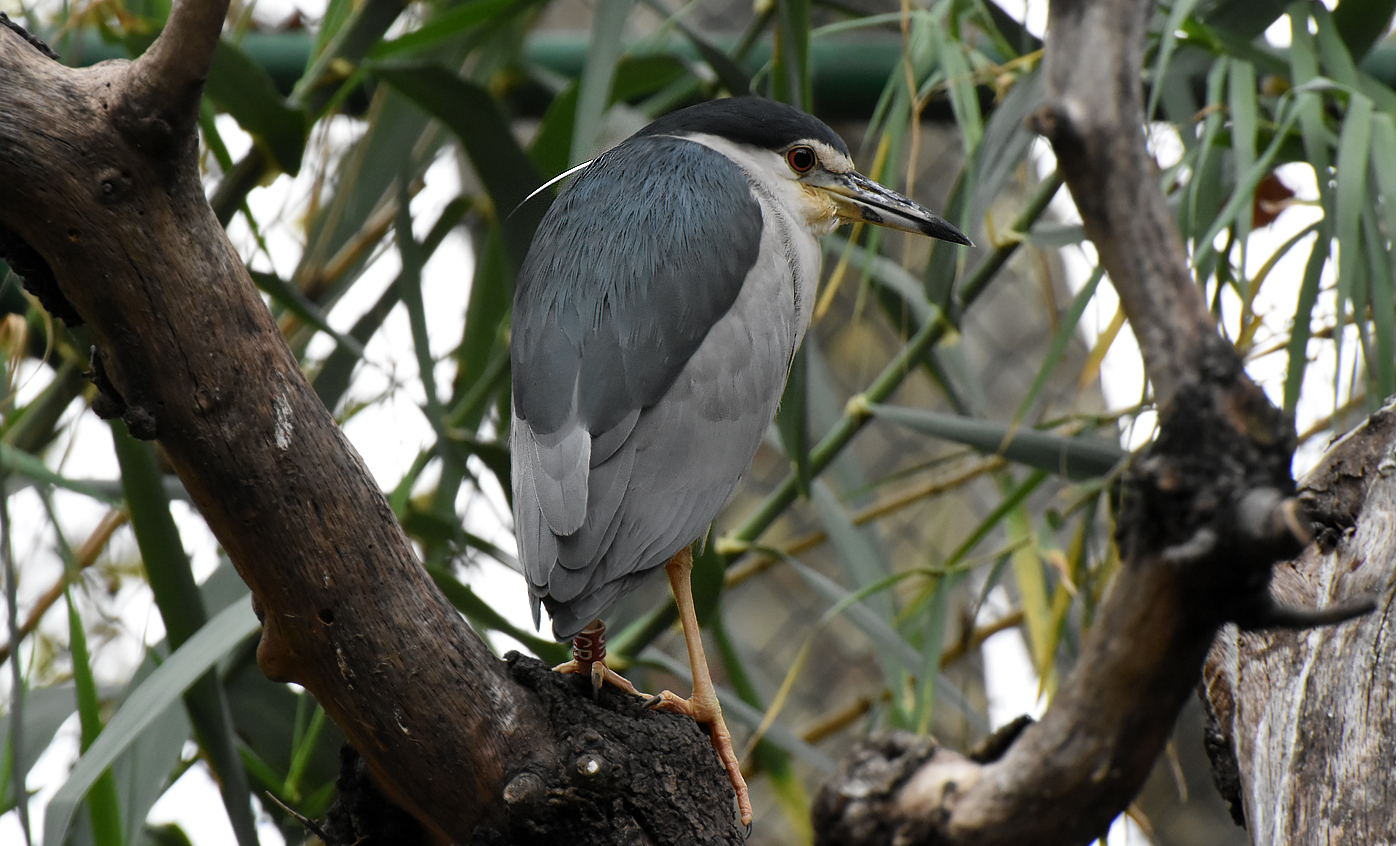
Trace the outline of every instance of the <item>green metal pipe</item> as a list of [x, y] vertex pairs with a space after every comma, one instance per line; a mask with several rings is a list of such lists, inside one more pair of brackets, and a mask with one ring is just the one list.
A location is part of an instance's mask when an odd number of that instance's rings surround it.
[[[902, 37], [895, 32], [873, 31], [820, 38], [811, 41], [812, 78], [816, 112], [833, 120], [868, 116], [903, 54]], [[289, 94], [306, 70], [315, 37], [306, 30], [246, 34], [237, 42], [252, 60], [267, 71], [278, 91]], [[589, 48], [587, 35], [570, 32], [544, 32], [531, 35], [526, 42], [525, 61], [567, 78], [577, 78], [582, 71]], [[106, 42], [96, 32], [86, 31], [59, 46], [66, 64], [82, 66], [109, 59], [126, 58], [130, 55], [122, 42]], [[1359, 64], [1363, 70], [1391, 88], [1395, 86], [1396, 44], [1392, 38], [1375, 45]], [[634, 44], [630, 56], [669, 55], [698, 63], [701, 58], [690, 42], [680, 38]], [[759, 42], [742, 65], [752, 76], [771, 60], [772, 43]], [[535, 102], [540, 98], [525, 96], [518, 101], [526, 115], [533, 116], [547, 104]], [[737, 35], [714, 37], [714, 44], [724, 51], [732, 47]]]

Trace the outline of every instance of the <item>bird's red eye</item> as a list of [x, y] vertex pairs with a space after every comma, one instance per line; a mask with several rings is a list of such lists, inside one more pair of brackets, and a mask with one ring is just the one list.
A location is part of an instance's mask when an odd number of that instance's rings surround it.
[[805, 146], [796, 146], [787, 151], [786, 158], [789, 165], [793, 171], [799, 174], [805, 174], [814, 168], [817, 163], [817, 158], [813, 148]]

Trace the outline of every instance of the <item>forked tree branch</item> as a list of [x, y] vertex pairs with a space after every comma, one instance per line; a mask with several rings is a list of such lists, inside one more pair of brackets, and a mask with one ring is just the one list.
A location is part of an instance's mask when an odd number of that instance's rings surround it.
[[1117, 539], [1123, 565], [1089, 632], [1081, 655], [1042, 719], [976, 761], [912, 738], [886, 739], [858, 751], [824, 789], [815, 811], [821, 842], [833, 844], [1032, 844], [1078, 846], [1101, 834], [1138, 792], [1187, 698], [1200, 682], [1202, 663], [1219, 626], [1230, 621], [1244, 628], [1311, 625], [1351, 617], [1371, 607], [1370, 597], [1315, 612], [1280, 608], [1267, 592], [1273, 564], [1297, 553], [1309, 537], [1297, 509], [1289, 468], [1295, 443], [1291, 424], [1245, 376], [1241, 360], [1215, 329], [1201, 291], [1195, 286], [1145, 142], [1140, 83], [1146, 25], [1154, 0], [1059, 0], [1051, 3], [1046, 53], [1047, 104], [1030, 119], [1033, 127], [1049, 138], [1085, 224], [1136, 334], [1159, 408], [1162, 434], [1124, 480]]
[[52, 286], [44, 298], [87, 323], [103, 412], [122, 418], [137, 437], [158, 438], [189, 492], [255, 597], [265, 627], [257, 657], [268, 677], [306, 686], [361, 753], [383, 789], [442, 839], [465, 840], [479, 823], [505, 825], [502, 795], [510, 772], [535, 755], [548, 761], [554, 742], [537, 699], [517, 683], [431, 583], [373, 479], [309, 386], [205, 199], [197, 168], [195, 124], [203, 80], [223, 22], [226, 0], [188, 0], [175, 5], [168, 28], [143, 59], [72, 70], [52, 61], [9, 28], [0, 28], [0, 229], [40, 258]]

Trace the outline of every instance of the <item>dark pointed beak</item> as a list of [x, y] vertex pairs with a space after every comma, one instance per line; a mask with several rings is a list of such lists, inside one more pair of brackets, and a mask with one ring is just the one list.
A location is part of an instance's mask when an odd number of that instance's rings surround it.
[[958, 229], [925, 207], [855, 171], [840, 174], [822, 171], [818, 174], [811, 174], [805, 181], [826, 193], [836, 206], [837, 216], [844, 220], [863, 221], [886, 227], [924, 235], [966, 246], [973, 246], [972, 242]]

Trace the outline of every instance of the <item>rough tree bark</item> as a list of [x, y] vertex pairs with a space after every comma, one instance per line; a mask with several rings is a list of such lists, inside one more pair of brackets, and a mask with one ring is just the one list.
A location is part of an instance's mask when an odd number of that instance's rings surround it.
[[1277, 600], [1302, 606], [1323, 606], [1335, 598], [1369, 591], [1378, 597], [1379, 611], [1328, 631], [1250, 633], [1228, 625], [1219, 636], [1206, 664], [1203, 694], [1215, 722], [1208, 741], [1218, 781], [1237, 821], [1248, 828], [1254, 846], [1321, 843], [1394, 844], [1396, 835], [1395, 646], [1396, 525], [1395, 520], [1395, 406], [1393, 402], [1332, 447], [1317, 467], [1299, 483], [1300, 499], [1318, 529], [1318, 541], [1301, 556], [1276, 569], [1272, 590]]
[[1295, 445], [1292, 426], [1245, 375], [1242, 362], [1220, 334], [1193, 279], [1145, 143], [1141, 80], [1145, 29], [1156, 0], [1051, 0], [1045, 62], [1048, 102], [1029, 122], [1051, 142], [1069, 188], [1140, 345], [1159, 410], [1161, 435], [1125, 475], [1117, 538], [1123, 566], [1086, 639], [1083, 651], [1042, 720], [972, 759], [909, 737], [884, 738], [855, 751], [819, 796], [814, 812], [820, 842], [834, 844], [1083, 844], [1101, 834], [1140, 789], [1186, 698], [1195, 689], [1217, 629], [1229, 622], [1244, 630], [1311, 626], [1348, 618], [1372, 606], [1369, 596], [1310, 611], [1283, 606], [1268, 592], [1273, 564], [1296, 555], [1308, 538], [1289, 469]]
[[[205, 200], [197, 171], [195, 123], [200, 92], [228, 0], [178, 1], [165, 30], [142, 59], [79, 70], [64, 68], [12, 29], [0, 25], [0, 247], [52, 313], [90, 326], [100, 410], [123, 419], [135, 436], [157, 439], [253, 593], [265, 625], [258, 660], [270, 678], [297, 681], [313, 693], [363, 756], [376, 782], [439, 840], [486, 843], [739, 843], [722, 770], [693, 722], [604, 696], [603, 713], [578, 715], [570, 684], [526, 662], [498, 662], [432, 586], [363, 464], [309, 388]], [[1251, 627], [1284, 619], [1266, 593], [1271, 564], [1297, 552], [1288, 468], [1292, 436], [1218, 337], [1190, 279], [1143, 149], [1137, 89], [1143, 25], [1150, 2], [1057, 4], [1052, 13], [1051, 102], [1040, 118], [1133, 322], [1162, 408], [1163, 438], [1127, 482], [1120, 540], [1125, 566], [1077, 665], [1044, 720], [975, 761], [943, 751], [889, 761], [877, 748], [861, 791], [839, 781], [824, 793], [817, 828], [832, 843], [900, 842], [1078, 844], [1099, 833], [1134, 794], [1198, 674], [1217, 626], [1230, 619]]]

